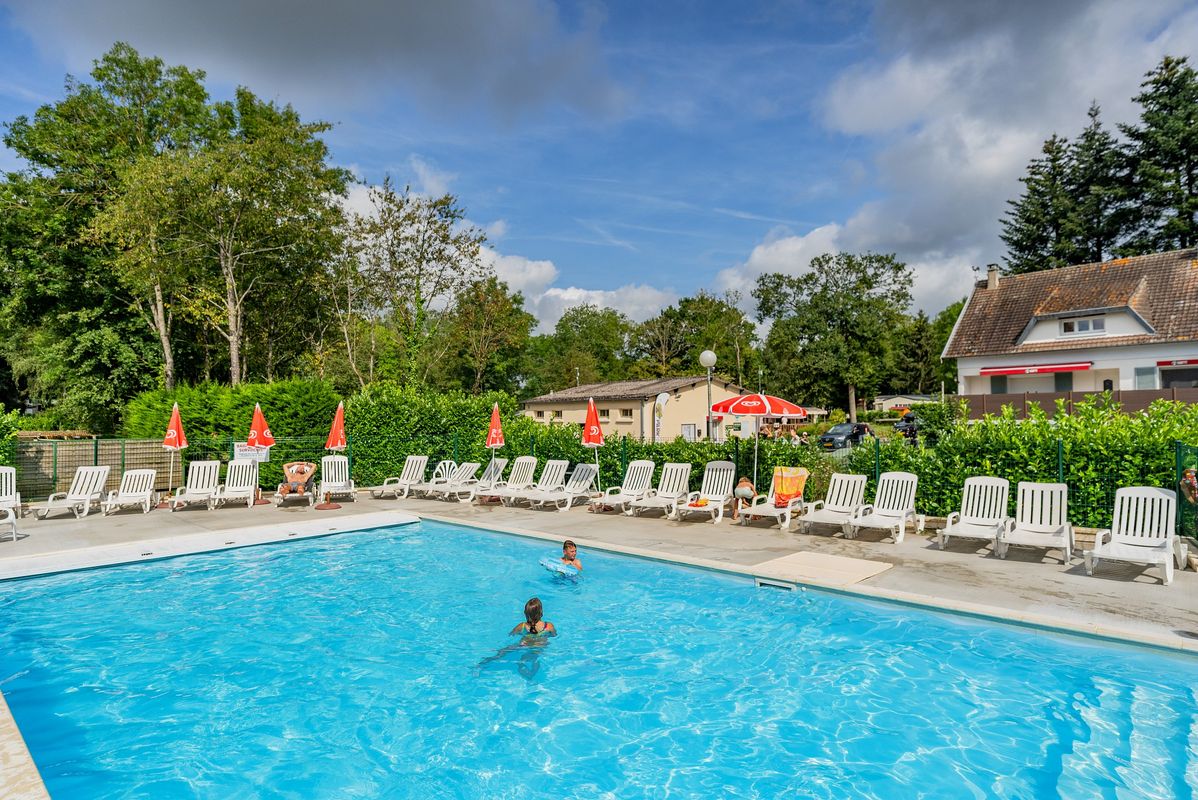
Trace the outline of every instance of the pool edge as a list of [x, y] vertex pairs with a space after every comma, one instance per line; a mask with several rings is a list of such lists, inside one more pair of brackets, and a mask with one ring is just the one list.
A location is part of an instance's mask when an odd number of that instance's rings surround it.
[[8, 800], [50, 800], [50, 796], [5, 699], [0, 691], [0, 773], [3, 777], [3, 796]]

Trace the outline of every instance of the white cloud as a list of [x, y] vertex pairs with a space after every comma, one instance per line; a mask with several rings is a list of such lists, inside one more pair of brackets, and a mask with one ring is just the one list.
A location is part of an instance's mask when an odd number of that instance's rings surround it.
[[498, 219], [482, 227], [489, 240], [493, 241], [504, 238], [508, 231], [508, 223], [502, 219]]
[[415, 189], [418, 193], [435, 198], [441, 197], [448, 193], [451, 182], [457, 178], [457, 174], [440, 170], [419, 155], [414, 154], [409, 157], [409, 163], [418, 180]]

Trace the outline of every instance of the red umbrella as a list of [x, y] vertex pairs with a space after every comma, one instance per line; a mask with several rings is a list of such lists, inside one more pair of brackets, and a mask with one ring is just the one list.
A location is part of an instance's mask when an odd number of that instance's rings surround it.
[[[598, 454], [597, 449], [604, 445], [604, 436], [597, 409], [592, 398], [589, 398], [586, 418], [582, 438], [582, 445], [595, 450], [595, 460], [597, 473], [599, 468]], [[598, 488], [603, 488], [597, 474]]]
[[[769, 416], [806, 418], [808, 415], [805, 409], [798, 405], [774, 396], [762, 394], [751, 394], [734, 397], [711, 405], [711, 413], [756, 417], [758, 426], [760, 417]], [[757, 471], [758, 437], [755, 436], [754, 451], [754, 486], [757, 481]]]
[[486, 448], [494, 450], [502, 447], [506, 444], [501, 424], [500, 413], [497, 402], [493, 407], [486, 443]]
[[346, 450], [347, 444], [344, 421], [344, 412], [343, 403], [339, 403], [335, 415], [329, 435], [326, 441], [325, 450], [340, 451]]
[[[178, 404], [174, 403], [171, 415], [162, 445], [166, 450], [177, 452], [189, 446], [183, 428]], [[174, 460], [173, 456], [168, 458], [169, 465], [168, 482], [168, 493], [173, 482], [173, 468]], [[159, 504], [160, 508], [169, 506], [164, 502]]]
[[269, 448], [275, 444], [275, 440], [267, 423], [259, 404], [256, 403], [249, 433], [247, 439], [247, 445], [255, 447], [260, 447]]

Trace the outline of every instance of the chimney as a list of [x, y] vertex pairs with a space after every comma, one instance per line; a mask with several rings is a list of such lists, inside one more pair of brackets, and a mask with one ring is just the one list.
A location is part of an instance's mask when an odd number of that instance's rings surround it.
[[998, 288], [999, 282], [999, 268], [997, 264], [992, 263], [987, 265], [987, 289], [994, 290]]

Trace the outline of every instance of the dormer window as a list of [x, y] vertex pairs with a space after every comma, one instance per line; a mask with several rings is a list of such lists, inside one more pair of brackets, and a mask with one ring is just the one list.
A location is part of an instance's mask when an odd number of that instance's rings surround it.
[[1070, 336], [1100, 334], [1105, 332], [1105, 317], [1090, 317], [1088, 318], [1078, 318], [1063, 320], [1061, 324], [1061, 329], [1062, 335]]

